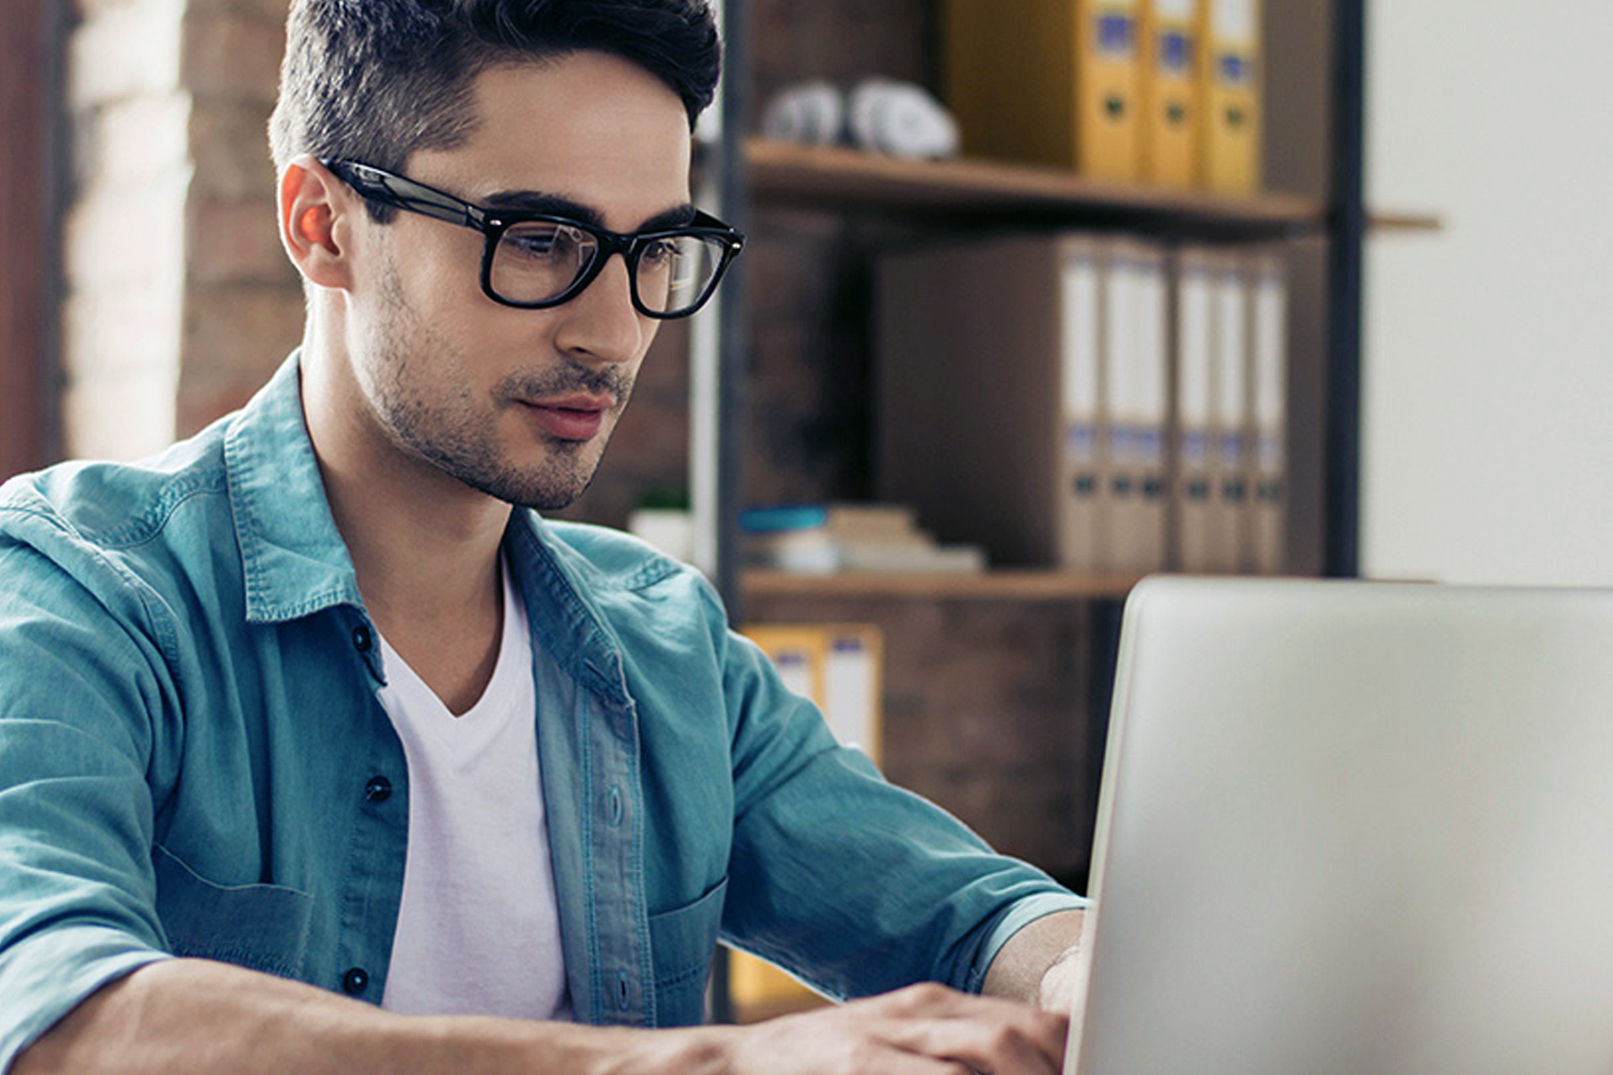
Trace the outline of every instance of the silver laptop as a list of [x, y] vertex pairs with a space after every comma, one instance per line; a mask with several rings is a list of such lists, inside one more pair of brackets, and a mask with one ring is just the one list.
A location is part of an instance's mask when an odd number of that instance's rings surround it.
[[1066, 1071], [1075, 1075], [1610, 1075], [1613, 1071], [1613, 593], [1333, 582], [1153, 578], [1142, 583], [1127, 602], [1095, 849], [1085, 1003], [1076, 1003]]

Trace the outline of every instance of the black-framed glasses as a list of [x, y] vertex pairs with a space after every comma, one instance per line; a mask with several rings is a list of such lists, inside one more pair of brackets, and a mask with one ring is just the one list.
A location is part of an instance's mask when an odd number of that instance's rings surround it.
[[682, 318], [695, 312], [710, 299], [730, 262], [743, 249], [744, 235], [698, 209], [689, 224], [622, 234], [568, 217], [521, 210], [504, 211], [479, 207], [417, 182], [353, 160], [329, 160], [322, 163], [367, 200], [481, 231], [485, 238], [480, 287], [491, 300], [509, 306], [534, 310], [561, 305], [578, 295], [599, 275], [611, 255], [620, 253], [628, 266], [632, 304], [641, 314], [656, 319]]

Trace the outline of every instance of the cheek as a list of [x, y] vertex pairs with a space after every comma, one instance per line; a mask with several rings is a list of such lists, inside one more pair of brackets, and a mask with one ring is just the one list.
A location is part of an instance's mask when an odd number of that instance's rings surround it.
[[395, 232], [392, 252], [395, 279], [402, 293], [399, 297], [424, 320], [444, 328], [462, 328], [464, 323], [499, 307], [484, 296], [480, 283], [483, 240], [477, 232], [428, 219], [419, 219], [417, 228]]
[[538, 313], [503, 307], [488, 300], [474, 284], [469, 291], [445, 279], [439, 288], [420, 293], [419, 299], [398, 315], [411, 324], [411, 333], [421, 360], [426, 360], [439, 375], [467, 382], [494, 379], [509, 372], [508, 368], [529, 360], [542, 336], [545, 319]]

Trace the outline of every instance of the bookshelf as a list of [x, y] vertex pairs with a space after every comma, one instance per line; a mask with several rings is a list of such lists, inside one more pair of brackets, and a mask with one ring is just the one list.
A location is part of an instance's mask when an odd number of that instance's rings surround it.
[[[1305, 145], [1275, 169], [1268, 164], [1268, 182], [1304, 194], [1269, 192], [1243, 197], [1104, 182], [1049, 168], [980, 160], [904, 161], [846, 148], [795, 145], [764, 140], [751, 133], [763, 97], [786, 77], [846, 77], [843, 67], [892, 55], [888, 45], [845, 42], [818, 28], [839, 16], [834, 13], [788, 15], [804, 55], [787, 74], [757, 72], [784, 56], [770, 36], [759, 40], [751, 25], [770, 32], [769, 6], [730, 0], [723, 5], [729, 70], [745, 76], [724, 79], [722, 136], [701, 161], [722, 193], [723, 213], [753, 236], [753, 251], [728, 278], [722, 315], [715, 442], [717, 583], [740, 617], [753, 583], [742, 584], [737, 564], [737, 519], [747, 500], [742, 458], [755, 453], [748, 394], [755, 368], [749, 275], [767, 237], [749, 224], [780, 214], [839, 216], [903, 237], [999, 227], [1090, 228], [1136, 232], [1172, 242], [1309, 243], [1326, 252], [1312, 266], [1319, 296], [1309, 313], [1318, 324], [1317, 360], [1307, 363], [1313, 411], [1295, 416], [1314, 425], [1305, 435], [1316, 444], [1315, 504], [1299, 524], [1306, 547], [1320, 550], [1297, 565], [1298, 572], [1352, 576], [1356, 571], [1361, 247], [1367, 231], [1432, 232], [1442, 225], [1433, 214], [1397, 208], [1372, 213], [1362, 203], [1362, 134], [1365, 4], [1360, 0], [1339, 0], [1302, 13], [1271, 7], [1267, 17], [1286, 20], [1281, 49], [1268, 47], [1268, 143]], [[897, 14], [919, 20], [921, 41], [908, 51], [933, 49], [938, 26], [924, 5], [880, 0], [864, 15], [873, 34]], [[1076, 600], [1117, 597], [1114, 586], [1066, 580], [1036, 592], [1064, 592]], [[869, 584], [803, 579], [790, 592], [838, 593]], [[922, 597], [924, 590], [911, 580], [897, 580], [888, 589]], [[883, 240], [874, 237], [856, 255], [865, 256]], [[1003, 591], [1025, 592], [1017, 581]]]
[[[778, 333], [777, 261], [816, 256], [817, 248], [778, 250], [790, 227], [825, 230], [841, 219], [856, 236], [834, 248], [841, 295], [867, 288], [867, 258], [892, 242], [1000, 227], [1127, 230], [1174, 242], [1283, 243], [1304, 251], [1305, 293], [1292, 316], [1309, 318], [1302, 421], [1314, 503], [1300, 540], [1313, 551], [1300, 573], [1355, 575], [1359, 461], [1360, 279], [1363, 240], [1368, 231], [1429, 232], [1441, 226], [1431, 214], [1397, 209], [1370, 214], [1363, 203], [1364, 0], [1337, 0], [1321, 5], [1267, 5], [1268, 16], [1296, 24], [1268, 60], [1281, 108], [1271, 112], [1270, 138], [1304, 149], [1267, 179], [1288, 192], [1235, 197], [1104, 183], [1049, 169], [972, 160], [908, 163], [847, 149], [786, 145], [755, 138], [751, 121], [768, 92], [792, 77], [844, 79], [896, 58], [891, 75], [922, 80], [935, 72], [911, 56], [935, 43], [935, 6], [915, 0], [869, 0], [855, 13], [789, 5], [787, 17], [771, 13], [772, 1], [724, 0], [728, 62], [722, 140], [702, 163], [722, 193], [722, 213], [750, 236], [752, 246], [725, 285], [719, 335], [718, 392], [708, 439], [715, 444], [717, 583], [737, 623], [747, 622], [747, 609], [787, 620], [882, 618], [891, 625], [893, 677], [909, 687], [888, 706], [888, 728], [917, 740], [967, 739], [954, 713], [914, 715], [925, 700], [953, 711], [974, 703], [978, 680], [998, 675], [1004, 704], [987, 703], [1000, 742], [1021, 733], [1032, 738], [1051, 707], [1079, 704], [1063, 739], [1041, 745], [1050, 765], [1085, 766], [1095, 801], [1121, 602], [1139, 578], [1000, 568], [981, 575], [787, 575], [738, 567], [738, 520], [750, 494], [745, 467], [753, 466], [770, 419], [756, 417], [759, 333]], [[998, 830], [1011, 838], [1044, 803], [1025, 785], [985, 802], [962, 796], [962, 805], [1015, 821]], [[961, 666], [981, 674], [939, 700], [916, 685]], [[970, 646], [1000, 644], [1004, 637], [1020, 648], [1015, 665], [975, 662]], [[930, 772], [888, 756], [894, 779], [928, 795], [932, 790], [906, 778]], [[868, 34], [843, 41], [819, 26], [853, 17]], [[791, 49], [752, 34], [752, 25], [791, 29]], [[1069, 816], [1071, 832], [1090, 824], [1093, 802], [1078, 798]], [[905, 18], [904, 45], [873, 40]], [[716, 1015], [730, 1016], [719, 960]], [[1057, 876], [1079, 878], [1080, 864], [1065, 860]], [[860, 390], [854, 379], [835, 387], [840, 398]], [[990, 765], [982, 750], [958, 764]], [[851, 302], [849, 316], [867, 316], [868, 305]], [[1006, 849], [1034, 861], [1036, 850]]]

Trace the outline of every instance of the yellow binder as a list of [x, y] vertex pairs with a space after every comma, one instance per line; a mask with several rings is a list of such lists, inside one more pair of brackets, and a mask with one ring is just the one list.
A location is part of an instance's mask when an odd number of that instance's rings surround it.
[[1196, 77], [1198, 57], [1195, 50], [1200, 9], [1207, 0], [1142, 0], [1140, 25], [1142, 46], [1140, 71], [1141, 176], [1147, 183], [1187, 189], [1198, 185], [1200, 156], [1197, 144], [1202, 127], [1199, 117], [1201, 87]]
[[1138, 92], [1141, 68], [1136, 0], [1077, 0], [1079, 55], [1077, 77], [1078, 106], [1077, 169], [1094, 178], [1133, 180], [1139, 176], [1140, 128]]
[[1140, 130], [1138, 92], [1140, 77], [1139, 0], [1026, 0], [1007, 6], [972, 0], [947, 0], [945, 11], [945, 98], [960, 125], [964, 154], [1062, 167], [1096, 178], [1133, 182], [1139, 175]]
[[1205, 0], [1200, 16], [1199, 69], [1203, 107], [1201, 111], [1202, 129], [1200, 141], [1203, 185], [1220, 193], [1243, 194], [1255, 192], [1261, 186], [1261, 59], [1260, 0]]

